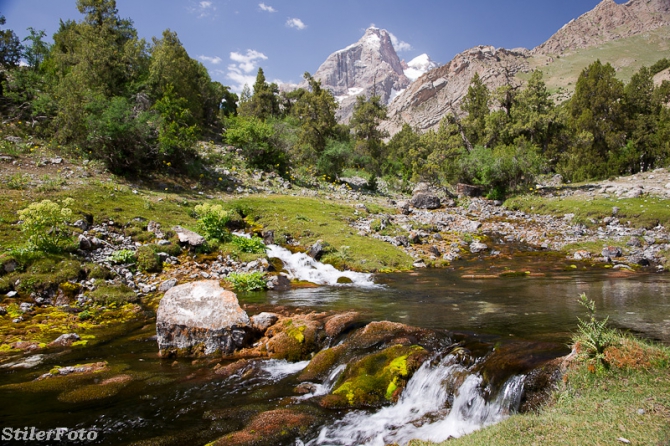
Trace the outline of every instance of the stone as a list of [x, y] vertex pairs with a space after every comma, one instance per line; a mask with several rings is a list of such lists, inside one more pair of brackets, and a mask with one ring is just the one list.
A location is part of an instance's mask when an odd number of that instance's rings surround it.
[[179, 239], [179, 243], [187, 244], [192, 247], [197, 247], [203, 245], [206, 241], [204, 237], [194, 232], [184, 228], [180, 226], [176, 226], [172, 228], [176, 233]]
[[414, 261], [413, 266], [415, 268], [426, 268], [427, 266], [423, 260], [420, 260], [415, 262]]
[[240, 306], [235, 294], [222, 288], [217, 280], [207, 280], [176, 286], [168, 290], [160, 302], [157, 312], [156, 323], [158, 345], [161, 357], [176, 356], [207, 355], [219, 352], [225, 354], [230, 354], [248, 344], [252, 329], [249, 317]]
[[80, 219], [73, 223], [72, 226], [76, 227], [83, 231], [84, 231], [88, 230], [89, 226], [86, 220]]
[[396, 242], [398, 246], [409, 247], [410, 241], [409, 243], [409, 239], [405, 236], [397, 236], [395, 239]]
[[256, 315], [250, 317], [250, 321], [252, 328], [262, 334], [270, 327], [276, 323], [279, 319], [279, 315], [273, 313], [267, 312], [263, 312]]
[[612, 216], [617, 216], [620, 210], [620, 208], [615, 206], [612, 209]]
[[73, 342], [80, 340], [80, 336], [75, 333], [67, 333], [69, 334], [64, 334], [60, 336], [56, 339], [47, 345], [50, 347], [67, 347], [71, 346]]
[[26, 302], [24, 302], [20, 304], [20, 311], [24, 313], [32, 311], [34, 305]]
[[432, 245], [428, 248], [428, 251], [432, 254], [437, 257], [439, 257], [441, 256], [441, 252], [440, 251], [436, 246]]
[[410, 201], [410, 204], [414, 207], [420, 209], [427, 209], [431, 210], [433, 209], [437, 209], [441, 207], [440, 199], [435, 195], [425, 192], [421, 192], [414, 195]]
[[270, 245], [274, 244], [275, 238], [275, 234], [273, 230], [267, 230], [269, 231], [265, 231], [261, 234], [265, 245]]
[[81, 233], [78, 238], [79, 246], [80, 250], [88, 251], [92, 249], [92, 244], [90, 240], [85, 236]]
[[616, 247], [612, 246], [608, 246], [602, 249], [602, 256], [608, 258], [613, 258], [620, 257], [622, 256], [622, 252], [621, 248]]
[[158, 290], [158, 291], [162, 292], [166, 292], [177, 285], [178, 281], [175, 277], [170, 279], [166, 280], [159, 285]]
[[280, 275], [273, 276], [268, 280], [267, 285], [268, 289], [278, 291], [286, 291], [291, 289], [291, 281], [287, 276], [283, 274], [278, 274]]
[[637, 238], [636, 237], [632, 237], [626, 244], [627, 246], [636, 247], [641, 247], [642, 245], [641, 241]]
[[2, 264], [2, 269], [3, 269], [5, 273], [11, 273], [11, 272], [15, 271], [18, 266], [18, 262], [17, 261], [13, 259], [9, 259]]
[[469, 249], [471, 253], [475, 254], [479, 253], [488, 249], [488, 247], [485, 243], [479, 242], [473, 242], [469, 245]]
[[13, 290], [14, 291], [9, 291], [6, 295], [6, 297], [11, 298], [13, 298], [17, 296], [18, 294], [18, 292]]
[[429, 183], [425, 182], [419, 182], [415, 187], [412, 192], [413, 195], [420, 193], [430, 193], [431, 189], [431, 187]]
[[401, 214], [404, 215], [408, 215], [411, 213], [410, 204], [408, 201], [402, 201], [398, 203], [398, 208]]
[[421, 237], [419, 233], [415, 231], [411, 231], [408, 237], [408, 239], [409, 243], [414, 244], [420, 244], [421, 242]]
[[575, 252], [573, 256], [574, 260], [578, 260], [578, 261], [582, 260], [589, 259], [591, 258], [591, 254], [587, 251], [583, 250], [579, 250]]
[[317, 242], [312, 245], [309, 249], [307, 253], [309, 256], [318, 261], [323, 255], [325, 253], [323, 243], [320, 239]]
[[51, 159], [50, 160], [51, 164], [56, 164], [56, 165], [64, 163], [62, 158], [53, 158]]

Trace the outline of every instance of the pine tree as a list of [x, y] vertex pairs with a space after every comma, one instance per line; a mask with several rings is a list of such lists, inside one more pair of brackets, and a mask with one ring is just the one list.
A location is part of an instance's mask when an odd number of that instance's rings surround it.
[[384, 152], [385, 146], [383, 139], [388, 137], [388, 132], [379, 129], [379, 126], [383, 120], [387, 119], [387, 108], [381, 101], [380, 96], [373, 96], [367, 100], [364, 96], [358, 96], [356, 102], [350, 124], [353, 134], [355, 142], [355, 153], [363, 159], [363, 164], [375, 174], [380, 174], [385, 156]]

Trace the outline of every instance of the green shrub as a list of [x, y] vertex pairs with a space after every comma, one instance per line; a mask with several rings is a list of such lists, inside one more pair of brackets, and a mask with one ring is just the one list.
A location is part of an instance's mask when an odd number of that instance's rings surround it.
[[152, 246], [142, 246], [138, 248], [136, 255], [137, 261], [137, 265], [140, 271], [145, 272], [158, 272], [162, 271], [162, 262], [160, 258]]
[[90, 319], [93, 317], [89, 310], [85, 310], [80, 313], [79, 313], [78, 317], [80, 321], [85, 321]]
[[86, 121], [86, 139], [81, 145], [94, 157], [104, 162], [111, 171], [120, 174], [126, 174], [143, 170], [149, 170], [155, 166], [154, 131], [150, 122], [154, 119], [152, 114], [145, 112], [137, 114], [134, 109], [134, 103], [122, 97], [105, 98], [101, 96], [90, 102], [86, 107], [87, 116]]
[[233, 288], [237, 291], [259, 291], [267, 289], [267, 283], [265, 279], [265, 273], [261, 272], [252, 272], [248, 273], [231, 273], [226, 280], [232, 284]]
[[254, 117], [234, 117], [226, 120], [225, 124], [227, 128], [224, 134], [225, 140], [231, 145], [241, 148], [249, 166], [264, 170], [274, 170], [282, 173], [286, 171], [287, 161], [287, 155], [281, 140], [281, 125], [278, 129], [270, 122], [266, 122]]
[[234, 236], [232, 242], [241, 252], [255, 254], [262, 254], [266, 252], [266, 247], [263, 241], [260, 237], [254, 236], [250, 238]]
[[30, 246], [40, 251], [56, 253], [61, 252], [72, 239], [72, 234], [68, 227], [70, 221], [72, 216], [72, 211], [69, 207], [75, 202], [70, 198], [66, 198], [59, 203], [48, 200], [44, 200], [38, 203], [32, 203], [26, 208], [18, 211], [19, 218], [22, 220], [21, 226], [21, 230], [28, 235], [28, 242]]
[[116, 251], [107, 259], [111, 262], [117, 264], [132, 264], [136, 263], [136, 253], [132, 250], [125, 249], [123, 250]]
[[231, 218], [229, 212], [223, 209], [221, 205], [213, 205], [206, 203], [194, 207], [195, 214], [198, 216], [198, 224], [200, 228], [205, 234], [206, 238], [210, 240], [224, 242], [230, 239], [230, 234], [226, 227]]

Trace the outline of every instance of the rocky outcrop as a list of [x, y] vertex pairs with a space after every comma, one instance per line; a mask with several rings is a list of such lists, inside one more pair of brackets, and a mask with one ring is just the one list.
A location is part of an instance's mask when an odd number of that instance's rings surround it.
[[404, 122], [421, 131], [437, 129], [442, 118], [450, 113], [461, 113], [460, 105], [473, 77], [477, 72], [490, 90], [512, 82], [516, 73], [530, 71], [527, 59], [530, 53], [525, 49], [508, 50], [491, 46], [478, 46], [459, 54], [450, 62], [423, 75], [392, 101], [388, 109], [389, 119], [382, 124], [382, 128], [392, 135], [400, 131]]
[[161, 356], [177, 356], [206, 355], [218, 352], [228, 354], [246, 345], [250, 338], [252, 330], [250, 319], [246, 313], [239, 305], [236, 295], [221, 288], [218, 281], [209, 280], [180, 285], [169, 289], [159, 304], [156, 323], [158, 345]]
[[534, 49], [532, 53], [543, 55], [559, 55], [582, 48], [590, 47], [614, 40], [632, 36], [664, 26], [670, 25], [670, 0], [631, 0], [624, 4], [618, 4], [613, 0], [603, 0], [592, 10], [569, 22], [558, 31], [548, 40]]
[[[404, 73], [404, 68], [393, 46], [390, 34], [385, 30], [372, 27], [366, 30], [365, 34], [358, 42], [330, 55], [314, 74], [314, 78], [321, 81], [323, 86], [329, 89], [339, 102], [338, 119], [342, 122], [349, 122], [357, 96], [362, 95], [369, 97], [374, 93], [380, 96], [383, 103], [387, 104], [394, 95], [408, 86], [411, 82]], [[305, 88], [308, 84], [304, 83], [299, 86]]]

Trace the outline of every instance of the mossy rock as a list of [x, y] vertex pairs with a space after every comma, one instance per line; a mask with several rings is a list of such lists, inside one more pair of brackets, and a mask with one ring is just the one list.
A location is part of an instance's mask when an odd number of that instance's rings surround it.
[[91, 372], [83, 373], [74, 373], [66, 375], [57, 375], [59, 367], [55, 366], [50, 372], [54, 376], [44, 379], [37, 380], [0, 386], [0, 389], [32, 393], [51, 392], [57, 392], [62, 393], [75, 390], [80, 387], [94, 384], [94, 380], [104, 380], [119, 374], [128, 369], [128, 364], [115, 364]]
[[105, 380], [98, 384], [92, 384], [86, 385], [61, 393], [58, 397], [58, 401], [69, 403], [78, 403], [103, 399], [111, 397], [117, 394], [132, 381], [132, 377], [128, 375], [118, 375]]
[[321, 322], [307, 318], [296, 317], [284, 320], [270, 328], [272, 336], [267, 345], [270, 358], [278, 359], [285, 359], [289, 361], [298, 361], [308, 358], [316, 351], [320, 349], [320, 344], [324, 337]]
[[113, 273], [107, 268], [101, 265], [92, 263], [86, 265], [85, 268], [87, 272], [88, 278], [98, 279], [103, 280], [107, 280], [113, 278]]
[[322, 405], [329, 408], [348, 407], [375, 407], [397, 401], [408, 380], [413, 374], [428, 357], [428, 352], [420, 346], [411, 346], [395, 345], [379, 352], [368, 355], [348, 365], [346, 370], [338, 380], [331, 395], [322, 400]]
[[137, 302], [139, 299], [134, 291], [125, 285], [121, 284], [117, 284], [113, 285], [104, 285], [100, 286], [88, 294], [93, 300], [95, 302], [99, 304], [108, 305], [112, 304], [121, 305], [128, 303]]
[[339, 345], [332, 348], [325, 349], [316, 354], [305, 369], [301, 373], [298, 378], [299, 381], [308, 381], [321, 380], [325, 379], [333, 368], [347, 352], [347, 345]]
[[307, 436], [320, 421], [318, 417], [306, 412], [292, 409], [278, 409], [260, 413], [242, 430], [224, 436], [210, 444], [214, 446], [274, 446], [278, 444], [289, 444], [297, 436]]
[[355, 332], [348, 342], [353, 348], [367, 348], [378, 345], [385, 345], [396, 344], [398, 339], [403, 339], [403, 344], [419, 344], [423, 345], [427, 342], [432, 342], [431, 333], [427, 330], [398, 323], [386, 321], [381, 321], [370, 323], [362, 329]]
[[338, 278], [337, 281], [338, 284], [351, 284], [353, 283], [352, 279], [343, 276]]

